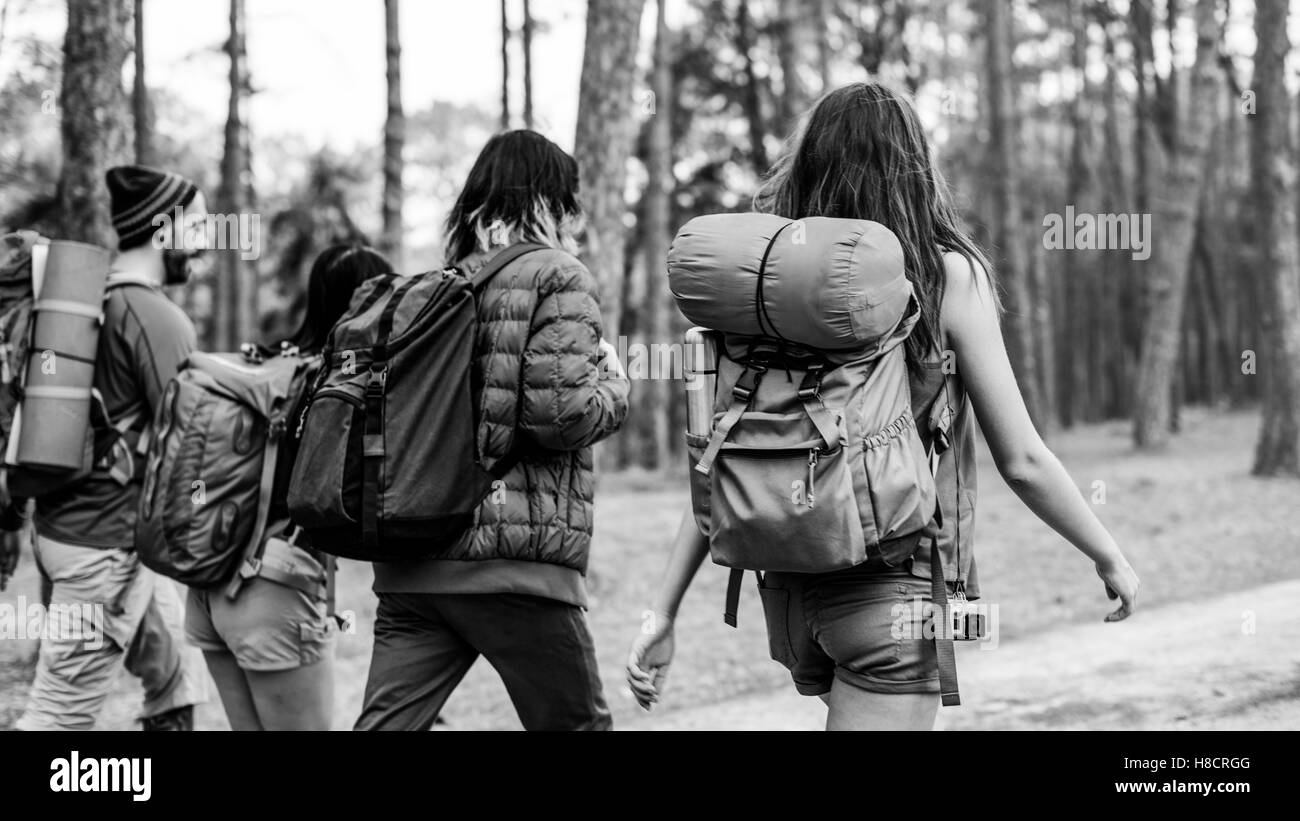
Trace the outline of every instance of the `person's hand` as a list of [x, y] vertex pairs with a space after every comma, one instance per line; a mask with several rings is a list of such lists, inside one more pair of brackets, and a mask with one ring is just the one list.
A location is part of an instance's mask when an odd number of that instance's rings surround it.
[[0, 531], [0, 591], [6, 589], [8, 582], [14, 573], [21, 553], [29, 538], [29, 531], [26, 526], [18, 530], [10, 531]]
[[626, 669], [628, 685], [641, 707], [648, 712], [659, 699], [674, 652], [674, 637], [672, 619], [664, 614], [648, 611], [640, 633], [632, 645]]
[[1120, 606], [1104, 618], [1106, 622], [1120, 621], [1132, 615], [1135, 609], [1140, 582], [1134, 570], [1123, 557], [1120, 556], [1112, 560], [1095, 564], [1097, 572], [1104, 583], [1107, 596], [1111, 599], [1120, 601]]
[[600, 379], [626, 379], [626, 372], [618, 356], [618, 352], [614, 345], [603, 338], [598, 342], [599, 357], [597, 366]]

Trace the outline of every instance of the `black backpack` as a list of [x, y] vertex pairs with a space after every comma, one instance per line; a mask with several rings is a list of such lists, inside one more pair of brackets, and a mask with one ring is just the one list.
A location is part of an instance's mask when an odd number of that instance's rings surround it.
[[497, 253], [471, 280], [452, 269], [407, 277], [391, 274], [371, 278], [356, 290], [348, 311], [331, 330], [319, 375], [300, 420], [301, 439], [291, 479], [288, 501], [291, 518], [308, 532], [313, 548], [338, 556], [369, 561], [388, 561], [430, 556], [455, 544], [473, 524], [476, 510], [495, 482], [518, 460], [509, 454], [489, 469], [482, 464], [476, 447], [477, 403], [472, 376], [477, 320], [476, 293], [497, 273], [524, 254], [545, 246], [519, 243]]

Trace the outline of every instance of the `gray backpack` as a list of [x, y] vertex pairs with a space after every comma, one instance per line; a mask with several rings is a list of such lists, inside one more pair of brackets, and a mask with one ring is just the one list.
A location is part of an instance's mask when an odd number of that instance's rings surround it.
[[136, 545], [142, 562], [157, 572], [193, 587], [210, 588], [236, 580], [241, 563], [257, 567], [257, 556], [264, 546], [281, 443], [288, 429], [288, 419], [317, 362], [292, 352], [266, 358], [252, 345], [240, 354], [192, 353], [178, 375], [166, 387], [150, 443], [136, 527]]
[[472, 527], [481, 502], [521, 455], [516, 451], [487, 466], [474, 443], [479, 407], [473, 372], [478, 294], [488, 281], [524, 254], [543, 249], [541, 245], [520, 243], [500, 250], [471, 278], [453, 269], [405, 277], [394, 274], [374, 276], [356, 289], [349, 309], [331, 330], [323, 356], [323, 364], [300, 418], [301, 442], [289, 487], [288, 504], [293, 520], [303, 528], [316, 549], [335, 556], [368, 561], [392, 561], [428, 557], [454, 545]]

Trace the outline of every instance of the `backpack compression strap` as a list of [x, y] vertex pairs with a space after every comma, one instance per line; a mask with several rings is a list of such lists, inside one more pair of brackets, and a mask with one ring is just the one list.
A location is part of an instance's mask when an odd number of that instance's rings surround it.
[[396, 312], [406, 294], [416, 283], [416, 278], [411, 277], [395, 286], [380, 316], [368, 381], [364, 394], [363, 469], [361, 523], [363, 544], [370, 551], [377, 551], [379, 539], [380, 479], [385, 453], [383, 430], [383, 409], [388, 366], [387, 344], [393, 328]]
[[264, 451], [258, 499], [258, 507], [253, 531], [243, 559], [226, 592], [229, 599], [235, 599], [245, 580], [259, 574], [260, 566], [257, 557], [268, 521], [278, 458], [279, 444], [287, 423], [285, 415], [281, 413], [272, 418]]

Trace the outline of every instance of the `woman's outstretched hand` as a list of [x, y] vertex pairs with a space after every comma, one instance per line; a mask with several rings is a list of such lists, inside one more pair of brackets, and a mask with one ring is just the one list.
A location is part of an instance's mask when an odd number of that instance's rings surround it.
[[674, 639], [672, 619], [666, 615], [649, 611], [641, 631], [632, 645], [626, 669], [628, 685], [641, 707], [646, 710], [651, 710], [666, 682], [667, 672], [674, 653]]
[[1096, 563], [1096, 571], [1105, 584], [1106, 594], [1112, 600], [1116, 599], [1120, 600], [1120, 606], [1105, 617], [1105, 621], [1110, 622], [1123, 620], [1130, 616], [1136, 608], [1137, 594], [1140, 587], [1140, 582], [1134, 570], [1122, 556], [1114, 560]]

